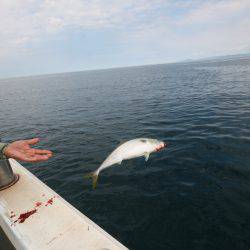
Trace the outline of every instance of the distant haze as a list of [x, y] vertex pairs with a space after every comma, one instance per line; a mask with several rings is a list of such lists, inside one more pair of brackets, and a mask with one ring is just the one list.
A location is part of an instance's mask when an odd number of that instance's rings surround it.
[[77, 0], [68, 1], [64, 0], [59, 1], [49, 0], [42, 1], [34, 0], [12, 1], [2, 0], [0, 4], [0, 78], [16, 76], [41, 74], [127, 66], [164, 63], [209, 57], [220, 56], [235, 54], [250, 53], [250, 0], [231, 0], [219, 1], [211, 0], [203, 1], [143, 0], [105, 1], [97, 0], [93, 1]]

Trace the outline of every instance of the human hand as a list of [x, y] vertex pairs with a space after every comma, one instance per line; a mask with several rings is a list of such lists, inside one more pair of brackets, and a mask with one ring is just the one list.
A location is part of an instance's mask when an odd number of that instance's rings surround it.
[[32, 138], [34, 139], [26, 140], [22, 140], [11, 143], [6, 147], [5, 147], [3, 152], [5, 156], [19, 160], [27, 162], [36, 162], [45, 161], [49, 159], [52, 155], [52, 152], [48, 150], [35, 149], [30, 147], [30, 145], [33, 145], [39, 142], [39, 138]]

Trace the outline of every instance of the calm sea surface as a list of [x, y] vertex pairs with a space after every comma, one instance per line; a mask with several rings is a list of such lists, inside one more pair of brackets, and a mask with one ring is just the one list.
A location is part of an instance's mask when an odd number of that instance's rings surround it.
[[[28, 169], [95, 222], [131, 249], [250, 249], [250, 59], [222, 62], [208, 62], [160, 65], [40, 76], [0, 80], [0, 137], [5, 141], [34, 137], [43, 137], [40, 146], [53, 150], [55, 156], [46, 163], [32, 164], [24, 164]], [[97, 189], [93, 191], [90, 181], [83, 179], [83, 175], [97, 168], [108, 155], [120, 142], [138, 137], [157, 138], [169, 142], [169, 147], [165, 150], [150, 156], [148, 163], [142, 158], [126, 161], [101, 173]]]

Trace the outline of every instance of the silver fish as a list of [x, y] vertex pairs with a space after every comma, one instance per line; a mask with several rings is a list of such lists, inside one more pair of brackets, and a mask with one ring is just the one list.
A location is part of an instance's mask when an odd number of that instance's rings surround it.
[[85, 178], [92, 178], [92, 181], [93, 189], [95, 189], [97, 184], [97, 180], [100, 172], [105, 169], [115, 164], [121, 164], [123, 160], [124, 160], [145, 156], [145, 160], [147, 161], [149, 157], [150, 153], [156, 152], [166, 147], [168, 145], [164, 142], [156, 139], [141, 138], [137, 138], [139, 139], [134, 139], [126, 142], [117, 147], [105, 160], [100, 166], [97, 170], [86, 175], [85, 174]]

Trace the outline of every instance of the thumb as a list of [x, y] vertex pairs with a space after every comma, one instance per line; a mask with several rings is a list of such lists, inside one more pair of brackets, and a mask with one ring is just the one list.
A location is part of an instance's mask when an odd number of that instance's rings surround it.
[[39, 138], [32, 138], [34, 139], [25, 140], [25, 143], [26, 141], [29, 145], [33, 145], [39, 142]]

